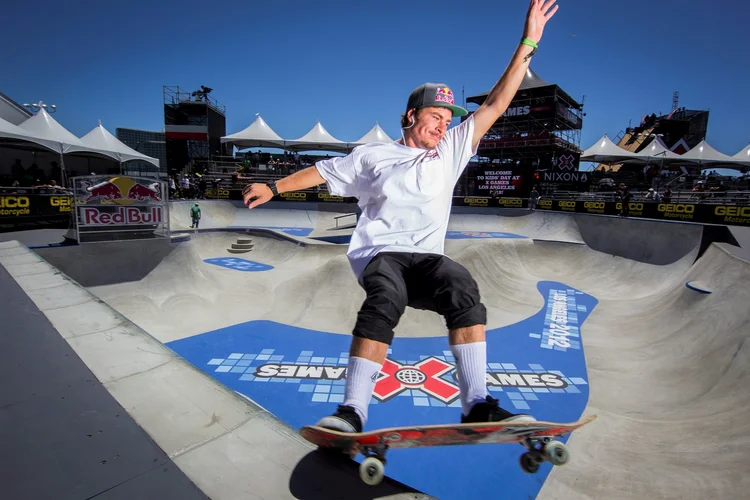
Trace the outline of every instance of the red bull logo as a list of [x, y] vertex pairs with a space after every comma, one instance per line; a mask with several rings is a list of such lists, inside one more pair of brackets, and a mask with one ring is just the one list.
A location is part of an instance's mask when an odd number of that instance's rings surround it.
[[143, 211], [136, 207], [118, 207], [117, 211], [113, 212], [104, 212], [95, 207], [82, 207], [80, 225], [85, 226], [129, 225], [148, 224], [159, 224], [163, 222], [163, 207], [155, 206]]
[[147, 184], [141, 184], [128, 177], [115, 177], [92, 184], [90, 181], [83, 181], [82, 188], [79, 193], [78, 203], [84, 204], [97, 201], [101, 204], [120, 204], [125, 205], [137, 202], [161, 202], [162, 198], [161, 187], [159, 183], [155, 182]]
[[160, 187], [158, 183], [153, 183], [146, 186], [135, 183], [130, 189], [127, 195], [127, 199], [130, 199], [140, 201], [144, 201], [149, 200], [157, 202], [161, 201], [160, 194]]
[[111, 181], [106, 181], [93, 185], [88, 182], [84, 182], [84, 187], [87, 194], [79, 200], [82, 203], [86, 203], [94, 200], [109, 201], [109, 202], [123, 198], [120, 188]]
[[453, 105], [454, 103], [454, 96], [452, 90], [448, 87], [438, 87], [436, 95], [436, 101], [441, 101]]

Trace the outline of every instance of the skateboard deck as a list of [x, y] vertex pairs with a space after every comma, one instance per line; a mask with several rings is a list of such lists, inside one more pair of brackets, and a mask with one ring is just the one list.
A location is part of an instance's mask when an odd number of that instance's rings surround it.
[[521, 468], [527, 473], [535, 473], [541, 463], [548, 461], [555, 465], [562, 465], [568, 461], [569, 454], [564, 444], [553, 439], [567, 435], [596, 419], [596, 415], [591, 415], [578, 421], [569, 423], [539, 421], [525, 422], [497, 422], [393, 427], [358, 433], [346, 433], [315, 426], [303, 426], [300, 433], [305, 439], [323, 449], [333, 449], [354, 457], [361, 452], [366, 458], [360, 469], [361, 478], [368, 484], [378, 484], [382, 479], [386, 451], [393, 449], [401, 449], [421, 447], [458, 445], [519, 443], [529, 450], [520, 457]]

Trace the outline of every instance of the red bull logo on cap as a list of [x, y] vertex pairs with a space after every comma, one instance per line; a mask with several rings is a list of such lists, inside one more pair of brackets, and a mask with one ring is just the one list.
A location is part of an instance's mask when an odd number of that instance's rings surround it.
[[436, 96], [435, 100], [438, 101], [447, 103], [453, 105], [454, 103], [454, 97], [453, 93], [449, 87], [438, 87], [437, 89]]

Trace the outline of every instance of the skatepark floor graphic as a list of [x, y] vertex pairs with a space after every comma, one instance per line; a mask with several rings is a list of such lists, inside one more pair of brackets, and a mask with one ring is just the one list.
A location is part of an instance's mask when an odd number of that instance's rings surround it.
[[[597, 226], [595, 235], [574, 217], [553, 218], [544, 213], [510, 218], [463, 215], [452, 218], [453, 230], [463, 235], [446, 239], [446, 254], [473, 272], [488, 312], [488, 390], [510, 411], [527, 411], [544, 420], [572, 421], [594, 413], [600, 417], [565, 440], [571, 453], [570, 463], [553, 469], [547, 463], [537, 475], [522, 474], [517, 459], [523, 449], [516, 445], [486, 445], [389, 452], [386, 473], [398, 482], [389, 493], [415, 499], [413, 488], [435, 498], [703, 498], [742, 497], [750, 486], [745, 464], [750, 460], [749, 378], [750, 263], [737, 256], [730, 245], [715, 242], [699, 258], [700, 231], [684, 225], [659, 224], [661, 234], [649, 248], [640, 221], [614, 220], [610, 228]], [[233, 241], [248, 234], [241, 231], [195, 233], [163, 254], [133, 281], [98, 279], [86, 289], [191, 364], [195, 369], [266, 410], [293, 432], [332, 411], [341, 401], [350, 334], [364, 295], [345, 260], [346, 245], [314, 244], [253, 234], [253, 251], [239, 256], [226, 252]], [[396, 336], [374, 395], [369, 427], [457, 421], [459, 415], [454, 366], [442, 318], [431, 312], [408, 309], [395, 329]], [[266, 434], [245, 435], [244, 440], [270, 457], [264, 470], [251, 470], [226, 449], [212, 448], [217, 463], [234, 464], [224, 479], [207, 470], [187, 468], [188, 476], [212, 498], [230, 498], [238, 492], [258, 498], [377, 498], [382, 490], [359, 489], [348, 470], [348, 493], [331, 484], [305, 487], [292, 465], [279, 468], [267, 443], [274, 442], [292, 451], [300, 442], [279, 440], [280, 431], [265, 430]], [[51, 248], [34, 251], [78, 281], [86, 270], [73, 262], [75, 250]], [[640, 246], [622, 251], [640, 261], [590, 247], [629, 238]], [[332, 227], [307, 212], [312, 237]], [[304, 227], [291, 219], [277, 224], [256, 220], [266, 227]], [[698, 282], [713, 293], [699, 293], [685, 283]], [[224, 225], [231, 225], [239, 216], [226, 209]], [[161, 414], [150, 418], [179, 419], [179, 415]], [[554, 234], [544, 241], [545, 226]], [[115, 259], [110, 266], [126, 265]]]

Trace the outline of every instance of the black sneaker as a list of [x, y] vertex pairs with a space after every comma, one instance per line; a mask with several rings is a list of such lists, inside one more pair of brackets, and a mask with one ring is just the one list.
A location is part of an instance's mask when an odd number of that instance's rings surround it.
[[316, 425], [322, 427], [342, 432], [351, 433], [358, 433], [362, 432], [362, 423], [360, 418], [355, 411], [353, 407], [349, 406], [339, 405], [336, 412], [332, 416], [327, 416], [318, 421]]
[[461, 423], [480, 423], [484, 422], [515, 421], [537, 421], [533, 416], [526, 414], [514, 414], [500, 407], [497, 400], [487, 395], [485, 401], [475, 404], [470, 411], [468, 416], [461, 415]]

